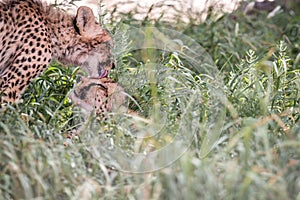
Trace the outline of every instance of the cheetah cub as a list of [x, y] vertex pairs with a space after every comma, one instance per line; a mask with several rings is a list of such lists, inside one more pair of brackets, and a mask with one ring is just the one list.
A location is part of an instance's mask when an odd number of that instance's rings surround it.
[[89, 113], [95, 111], [96, 116], [104, 117], [104, 114], [111, 111], [115, 111], [119, 109], [124, 105], [126, 97], [123, 88], [108, 78], [92, 78], [80, 77], [80, 83], [75, 88], [74, 92], [70, 94], [70, 98], [73, 103], [74, 104], [80, 107]]

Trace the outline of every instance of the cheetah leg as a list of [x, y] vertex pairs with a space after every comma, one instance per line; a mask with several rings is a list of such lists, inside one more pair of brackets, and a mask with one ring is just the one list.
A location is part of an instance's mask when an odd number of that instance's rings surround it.
[[22, 94], [35, 77], [41, 74], [43, 70], [47, 67], [50, 61], [51, 55], [43, 59], [48, 61], [38, 62], [33, 61], [29, 62], [25, 56], [20, 56], [16, 58], [14, 63], [10, 66], [5, 69], [0, 75], [0, 103], [18, 103], [20, 98]]

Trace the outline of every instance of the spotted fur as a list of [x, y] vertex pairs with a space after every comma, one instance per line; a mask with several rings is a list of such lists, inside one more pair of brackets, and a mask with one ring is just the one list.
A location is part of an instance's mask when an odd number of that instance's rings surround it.
[[95, 111], [96, 115], [101, 116], [107, 112], [121, 108], [125, 101], [125, 96], [123, 88], [108, 78], [91, 78], [81, 77], [80, 83], [78, 85], [75, 90], [70, 96], [70, 98], [74, 104], [82, 108], [86, 111], [90, 113], [90, 112]]
[[2, 0], [0, 3], [0, 92], [1, 102], [16, 102], [27, 87], [35, 77], [41, 74], [53, 59], [55, 59], [65, 64], [69, 64], [81, 66], [91, 76], [100, 77], [113, 66], [113, 60], [111, 55], [112, 43], [112, 39], [108, 32], [96, 21], [91, 9], [87, 7], [79, 7], [76, 16], [69, 15], [58, 9], [49, 6], [37, 0]]

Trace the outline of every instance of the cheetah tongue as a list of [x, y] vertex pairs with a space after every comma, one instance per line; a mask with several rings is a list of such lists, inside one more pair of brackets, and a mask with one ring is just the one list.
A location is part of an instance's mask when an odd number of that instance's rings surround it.
[[107, 76], [108, 72], [107, 70], [103, 70], [100, 76], [99, 75], [99, 79], [103, 78]]

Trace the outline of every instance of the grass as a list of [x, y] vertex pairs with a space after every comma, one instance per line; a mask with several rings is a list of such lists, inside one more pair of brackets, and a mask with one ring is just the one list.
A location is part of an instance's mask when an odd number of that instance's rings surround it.
[[[149, 24], [149, 21], [138, 22], [130, 17], [109, 27], [116, 41], [117, 68], [110, 73], [110, 77], [119, 82], [125, 89], [128, 94], [127, 106], [140, 114], [137, 118], [121, 113], [110, 113], [107, 122], [90, 115], [87, 119], [83, 118], [78, 108], [72, 106], [68, 96], [76, 81], [76, 76], [81, 73], [79, 68], [61, 66], [59, 63], [52, 63], [43, 75], [35, 80], [24, 94], [22, 103], [7, 108], [0, 116], [0, 199], [300, 199], [300, 146], [299, 135], [300, 131], [299, 96], [300, 81], [299, 40], [300, 28], [298, 23], [300, 16], [289, 12], [283, 12], [270, 19], [266, 19], [266, 13], [259, 13], [255, 16], [245, 16], [237, 11], [216, 20], [209, 18], [202, 24], [169, 24], [154, 22], [157, 29], [145, 28], [145, 43], [140, 44], [130, 40], [130, 33], [139, 39], [140, 34], [134, 29], [124, 25], [124, 23], [140, 24]], [[166, 48], [147, 48], [159, 40], [159, 44], [169, 42]], [[174, 50], [180, 43], [187, 45], [187, 49]], [[168, 41], [162, 37], [170, 34], [176, 40]], [[162, 34], [158, 39], [153, 40], [153, 33]], [[164, 27], [179, 31], [169, 33]], [[206, 59], [208, 54], [212, 62]], [[204, 47], [199, 49], [197, 43]]]

